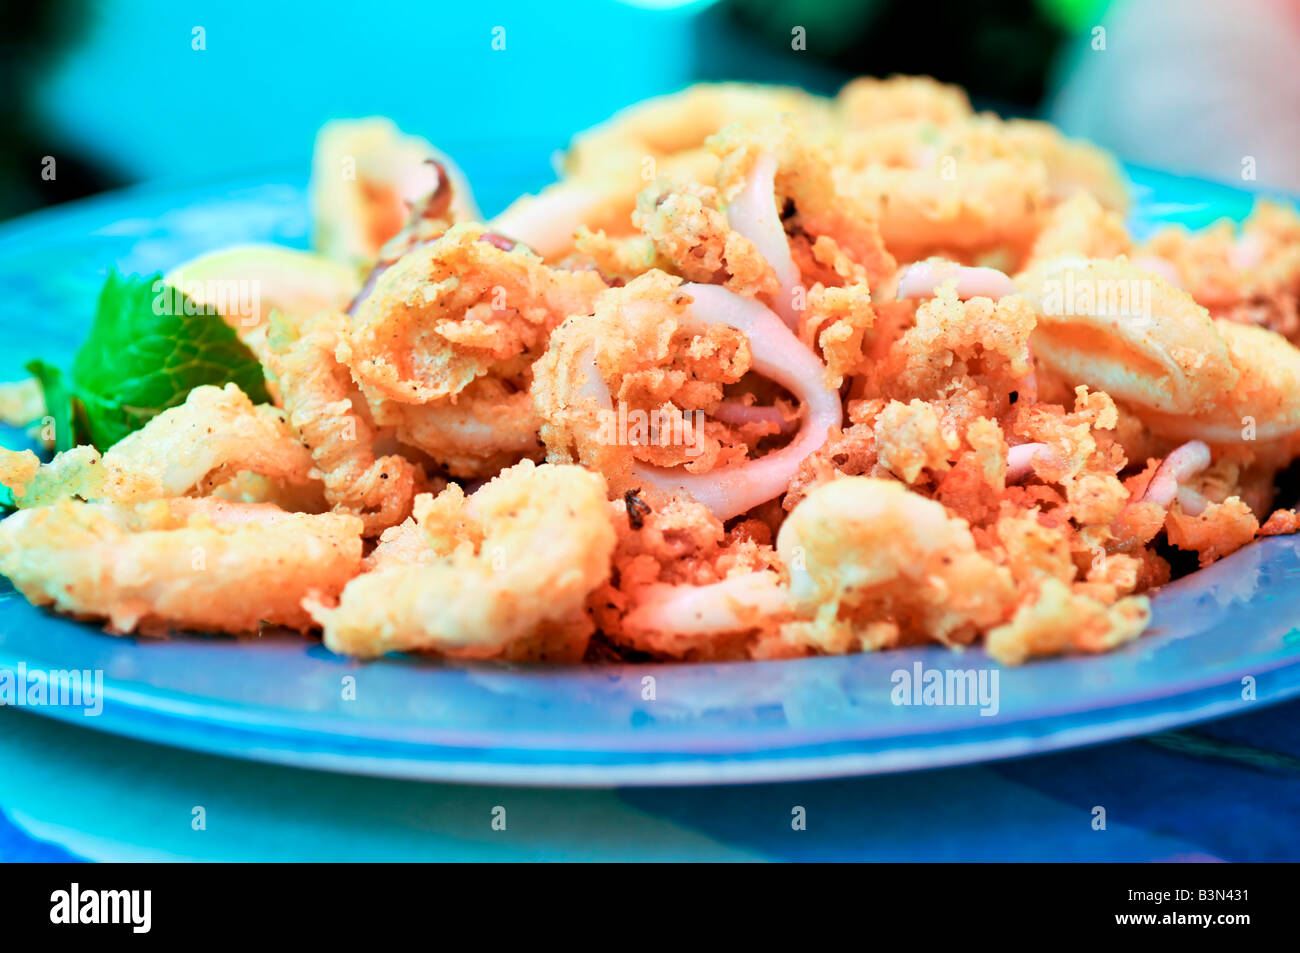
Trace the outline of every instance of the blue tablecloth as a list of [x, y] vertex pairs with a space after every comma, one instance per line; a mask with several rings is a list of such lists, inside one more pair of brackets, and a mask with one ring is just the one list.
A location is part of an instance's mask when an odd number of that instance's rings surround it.
[[[1299, 701], [1176, 732], [1049, 756], [954, 769], [860, 779], [758, 786], [598, 791], [544, 790], [424, 784], [342, 776], [223, 759], [124, 740], [14, 710], [0, 710], [0, 861], [91, 860], [569, 860], [614, 859], [782, 860], [996, 860], [1241, 861], [1300, 860], [1300, 710]], [[791, 813], [802, 806], [807, 829], [793, 830]], [[1105, 830], [1093, 829], [1097, 807], [1105, 809]], [[498, 807], [505, 810], [505, 830], [492, 829]], [[206, 829], [194, 830], [195, 808], [202, 808]]]

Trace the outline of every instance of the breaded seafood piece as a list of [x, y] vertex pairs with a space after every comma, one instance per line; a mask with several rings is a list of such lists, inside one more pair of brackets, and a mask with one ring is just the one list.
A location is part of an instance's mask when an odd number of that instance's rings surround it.
[[794, 87], [736, 83], [703, 83], [674, 94], [648, 99], [615, 113], [610, 119], [575, 136], [562, 166], [569, 178], [600, 178], [628, 173], [638, 176], [645, 156], [659, 160], [701, 149], [709, 137], [731, 123], [761, 124], [782, 113], [793, 114], [814, 125], [830, 121], [830, 102]]
[[[846, 122], [834, 142], [837, 185], [870, 209], [891, 252], [902, 262], [942, 254], [970, 261], [997, 254], [1001, 265], [1014, 267], [1022, 260], [1053, 207], [1079, 193], [1087, 193], [1108, 210], [1123, 212], [1128, 206], [1127, 185], [1113, 158], [1087, 144], [1068, 140], [1048, 124], [1019, 120], [1003, 120], [991, 114], [961, 116], [960, 109], [947, 108], [930, 117], [920, 112], [862, 122]], [[905, 90], [914, 80], [893, 77], [882, 86], [897, 83]]]
[[858, 165], [835, 165], [836, 190], [853, 196], [878, 224], [888, 250], [900, 261], [919, 260], [940, 251], [950, 251], [968, 259], [981, 253], [1002, 250], [1014, 258], [1029, 246], [1041, 227], [1041, 219], [1049, 204], [1046, 174], [1039, 166], [1003, 158], [965, 165], [959, 175], [945, 177], [942, 165], [946, 156], [924, 157], [925, 165], [909, 169], [875, 164]]
[[[728, 219], [722, 198], [716, 188], [692, 183], [677, 185], [662, 180], [640, 192], [632, 219], [648, 241], [650, 254], [645, 256], [638, 275], [656, 266], [690, 281], [720, 284], [735, 292], [752, 296], [776, 296], [781, 289], [776, 271], [751, 240], [733, 228]], [[617, 269], [625, 274], [634, 263], [626, 256]]]
[[835, 653], [881, 648], [924, 640], [963, 645], [1009, 616], [1018, 597], [1010, 572], [978, 551], [968, 524], [951, 516], [941, 504], [911, 492], [900, 482], [865, 477], [844, 477], [816, 487], [795, 507], [779, 531], [776, 548], [789, 574], [790, 598], [797, 612], [813, 620], [797, 634], [821, 651]]
[[392, 423], [396, 437], [402, 444], [417, 448], [437, 461], [451, 476], [459, 478], [487, 478], [523, 459], [540, 462], [544, 455], [544, 446], [539, 436], [541, 421], [535, 412], [529, 392], [487, 376], [474, 381], [454, 397], [423, 404], [385, 404], [382, 411], [384, 418]]
[[986, 638], [986, 649], [993, 658], [1006, 665], [1020, 664], [1033, 657], [1056, 655], [1069, 651], [1096, 653], [1109, 651], [1138, 637], [1150, 621], [1149, 600], [1143, 596], [1131, 596], [1109, 604], [1079, 593], [1054, 577], [1042, 581], [1037, 597], [1026, 601], [1009, 622], [990, 631]]
[[43, 467], [32, 452], [0, 451], [0, 481], [12, 490], [19, 507], [34, 507], [77, 496], [83, 500], [127, 502], [205, 494], [242, 471], [250, 471], [295, 485], [313, 483], [311, 454], [293, 434], [283, 410], [266, 405], [256, 405], [232, 382], [223, 388], [207, 385], [194, 388], [182, 404], [164, 411], [101, 455], [93, 447], [81, 446], [60, 454]]
[[1260, 199], [1240, 228], [1225, 220], [1193, 233], [1178, 225], [1157, 230], [1141, 251], [1148, 258], [1164, 262], [1176, 281], [1215, 317], [1264, 326], [1294, 341], [1300, 340], [1300, 215], [1293, 207]]
[[[1124, 224], [1122, 215], [1101, 205], [1094, 196], [1087, 192], [1078, 192], [1051, 210], [1033, 244], [1023, 270], [1031, 271], [1063, 256], [1108, 259], [1131, 254], [1133, 243]], [[1135, 261], [1136, 265], [1150, 267], [1150, 262]]]
[[1035, 355], [1050, 370], [1067, 381], [1105, 390], [1159, 436], [1181, 440], [1197, 438], [1216, 443], [1237, 443], [1288, 437], [1300, 430], [1300, 350], [1278, 334], [1261, 327], [1211, 317], [1210, 312], [1159, 275], [1120, 258], [1111, 261], [1059, 258], [1020, 278], [1022, 286], [1041, 314], [1032, 342]]
[[452, 211], [457, 221], [473, 221], [481, 218], [467, 180], [456, 164], [424, 139], [403, 133], [390, 119], [374, 118], [331, 121], [322, 127], [315, 141], [311, 186], [313, 245], [329, 257], [357, 267], [373, 260], [383, 245], [403, 228], [410, 210], [439, 186], [443, 169], [454, 185]]
[[710, 182], [718, 167], [718, 158], [704, 146], [707, 138], [731, 123], [761, 124], [782, 113], [796, 114], [811, 129], [829, 126], [831, 113], [829, 101], [794, 88], [734, 83], [694, 85], [681, 92], [640, 102], [575, 137], [562, 163], [563, 180], [534, 195], [520, 198], [491, 222], [493, 230], [523, 242], [550, 261], [569, 252], [581, 226], [613, 236], [633, 234], [630, 217], [639, 192], [661, 175], [679, 181]]
[[[506, 471], [468, 497], [454, 484], [435, 497], [418, 497], [415, 518], [429, 554], [407, 563], [399, 555], [389, 556], [347, 585], [335, 606], [328, 600], [312, 599], [306, 605], [324, 629], [325, 644], [337, 653], [368, 658], [400, 650], [435, 652], [458, 657], [495, 658], [531, 641], [544, 647], [549, 657], [581, 658], [594, 627], [585, 609], [587, 597], [609, 577], [615, 534], [602, 477], [577, 467], [541, 465], [525, 461]], [[398, 553], [410, 554], [410, 530], [398, 527], [380, 544], [398, 548]]]
[[1137, 411], [1148, 427], [1164, 436], [1177, 439], [1199, 439], [1222, 444], [1250, 443], [1291, 437], [1300, 432], [1300, 349], [1280, 335], [1263, 327], [1218, 318], [1213, 324], [1227, 351], [1228, 361], [1236, 376], [1236, 383], [1213, 402], [1192, 415], [1166, 414], [1149, 407]]
[[1036, 359], [1070, 383], [1102, 389], [1146, 420], [1149, 411], [1164, 415], [1195, 416], [1212, 408], [1236, 386], [1239, 376], [1220, 331], [1204, 308], [1159, 276], [1121, 258], [1107, 259], [1058, 258], [1021, 277], [1020, 286], [1039, 314], [1039, 322], [1031, 341]]
[[715, 660], [770, 656], [762, 648], [773, 641], [783, 621], [791, 617], [769, 528], [757, 520], [742, 520], [729, 530], [704, 505], [681, 498], [650, 505], [639, 493], [631, 492], [611, 503], [619, 536], [610, 582], [594, 592], [589, 602], [602, 633], [615, 644], [666, 659]]
[[655, 266], [696, 283], [720, 284], [729, 291], [762, 300], [826, 362], [829, 386], [836, 386], [863, 362], [863, 339], [875, 320], [870, 290], [892, 278], [896, 267], [871, 219], [850, 197], [836, 192], [824, 150], [808, 144], [789, 118], [751, 130], [733, 124], [707, 142], [721, 160], [715, 187], [661, 180], [640, 194], [633, 219], [650, 243], [638, 269], [633, 247], [585, 236], [579, 247], [618, 274], [643, 274]]
[[896, 339], [866, 375], [874, 394], [904, 399], [938, 400], [950, 392], [965, 392], [973, 402], [982, 394], [988, 398], [981, 411], [999, 413], [1005, 410], [1012, 391], [1026, 392], [1026, 380], [1033, 372], [1033, 357], [1029, 344], [1037, 324], [1036, 312], [1024, 298], [1014, 294], [996, 300], [978, 295], [962, 302], [949, 288], [940, 288], [937, 294], [918, 305], [913, 326]]
[[590, 313], [595, 297], [607, 287], [597, 273], [550, 268], [524, 247], [502, 250], [479, 225], [456, 225], [438, 240], [415, 247], [380, 276], [372, 292], [360, 304], [339, 353], [359, 383], [370, 393], [399, 403], [423, 404], [457, 395], [475, 380], [489, 375], [526, 384], [531, 363], [544, 351], [549, 332], [569, 315]]
[[922, 120], [939, 125], [961, 122], [970, 118], [973, 112], [968, 96], [960, 86], [942, 83], [929, 77], [896, 75], [886, 78], [860, 77], [846, 83], [837, 94], [835, 107], [839, 121], [851, 128], [866, 127], [895, 120]]
[[[839, 395], [826, 383], [826, 368], [774, 313], [757, 301], [716, 286], [687, 283], [654, 270], [601, 297], [594, 317], [571, 319], [555, 331], [546, 355], [538, 362], [532, 391], [550, 461], [579, 462], [604, 474], [615, 494], [641, 486], [666, 495], [684, 494], [706, 505], [722, 520], [739, 515], [784, 493], [802, 460], [821, 446], [843, 415]], [[725, 382], [738, 381], [749, 370], [784, 387], [803, 405], [800, 429], [786, 445], [752, 459], [737, 426], [717, 419]]]
[[[875, 216], [852, 194], [839, 190], [833, 172], [833, 151], [812, 141], [798, 124], [787, 117], [751, 132], [738, 125], [728, 126], [708, 142], [721, 161], [717, 182], [726, 203], [730, 226], [751, 240], [775, 270], [781, 288], [770, 304], [795, 329], [806, 307], [801, 301], [818, 283], [830, 285], [859, 284], [858, 293], [864, 295], [893, 275], [897, 263], [885, 246]], [[839, 253], [861, 269], [850, 282], [829, 263]]]
[[348, 370], [335, 356], [347, 320], [344, 315], [325, 312], [309, 322], [297, 336], [272, 330], [269, 340], [285, 413], [294, 431], [308, 448], [326, 497], [334, 511], [360, 516], [370, 537], [405, 519], [409, 515], [419, 475], [417, 466], [399, 454], [376, 456], [376, 432], [365, 410], [365, 402], [354, 385]]
[[[536, 364], [532, 396], [553, 462], [579, 462], [604, 474], [615, 494], [624, 492], [636, 478], [631, 471], [637, 460], [668, 466], [681, 465], [698, 473], [744, 457], [746, 448], [725, 425], [696, 416], [713, 410], [722, 400], [724, 386], [738, 381], [751, 367], [750, 345], [741, 331], [726, 327], [703, 327], [692, 319], [689, 299], [680, 280], [654, 270], [601, 297], [592, 316], [571, 318], [553, 335], [546, 355]], [[663, 420], [657, 427], [637, 427], [636, 422], [650, 419], [653, 411]], [[623, 405], [627, 426], [620, 427], [614, 400]]]
[[66, 501], [21, 511], [0, 522], [0, 570], [29, 601], [80, 617], [104, 620], [113, 632], [154, 632], [179, 629], [240, 633], [255, 632], [263, 621], [306, 631], [313, 623], [300, 603], [310, 594], [333, 599], [360, 569], [362, 524], [355, 516], [289, 514], [269, 504], [241, 504], [209, 499], [174, 499], [131, 504]]

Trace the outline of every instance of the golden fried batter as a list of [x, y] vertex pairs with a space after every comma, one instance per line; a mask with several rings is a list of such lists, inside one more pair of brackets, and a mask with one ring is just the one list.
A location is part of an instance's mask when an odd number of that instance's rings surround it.
[[[782, 659], [920, 645], [978, 646], [1006, 666], [1051, 654], [1108, 652], [1139, 637], [1151, 618], [1147, 594], [1187, 568], [1181, 549], [1206, 566], [1261, 537], [1300, 530], [1282, 474], [1300, 449], [1300, 214], [1262, 201], [1242, 225], [1164, 229], [1139, 242], [1126, 230], [1127, 188], [1112, 158], [1043, 124], [974, 113], [963, 90], [920, 77], [853, 80], [832, 99], [780, 87], [707, 83], [632, 107], [574, 138], [557, 182], [480, 225], [466, 183], [446, 157], [384, 122], [339, 123], [321, 134], [312, 184], [321, 254], [256, 249], [278, 315], [241, 335], [263, 364], [277, 407], [255, 407], [237, 388], [201, 388], [105, 453], [81, 446], [44, 463], [35, 454], [0, 451], [0, 477], [20, 511], [0, 523], [0, 569], [28, 599], [126, 631], [188, 627], [242, 633], [267, 622], [321, 630], [331, 651], [366, 658], [397, 650], [510, 661]], [[0, 386], [0, 417], [27, 426], [45, 411], [31, 382]], [[191, 262], [216, 274], [250, 260], [239, 248]]]

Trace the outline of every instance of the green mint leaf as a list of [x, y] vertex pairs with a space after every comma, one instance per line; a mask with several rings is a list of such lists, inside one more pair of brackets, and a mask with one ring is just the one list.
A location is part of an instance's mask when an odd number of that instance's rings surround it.
[[[111, 270], [100, 296], [90, 332], [74, 358], [66, 382], [74, 428], [81, 415], [89, 441], [103, 451], [159, 413], [184, 401], [193, 387], [235, 382], [255, 403], [269, 401], [261, 365], [218, 313], [204, 310], [180, 292], [163, 285], [161, 274], [152, 277], [122, 276]], [[49, 403], [52, 387], [39, 375]], [[56, 385], [53, 395], [62, 407], [64, 402]], [[56, 437], [64, 432], [56, 416]]]

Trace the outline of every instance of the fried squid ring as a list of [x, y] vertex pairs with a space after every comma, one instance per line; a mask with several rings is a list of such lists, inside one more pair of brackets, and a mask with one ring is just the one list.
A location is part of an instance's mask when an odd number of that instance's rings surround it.
[[563, 181], [548, 186], [535, 196], [527, 195], [517, 200], [489, 223], [491, 230], [525, 245], [546, 259], [556, 258], [573, 247], [575, 234], [583, 226], [602, 231], [609, 230], [616, 234], [628, 230], [628, 221], [634, 202], [635, 190], [602, 186], [579, 181]]
[[[842, 406], [837, 392], [825, 387], [825, 368], [774, 313], [760, 303], [716, 286], [668, 283], [672, 296], [663, 306], [676, 310], [680, 323], [687, 327], [725, 326], [743, 332], [749, 343], [753, 371], [787, 388], [804, 406], [801, 428], [790, 443], [759, 458], [695, 474], [681, 467], [649, 466], [600, 441], [614, 409], [610, 388], [602, 374], [599, 344], [590, 341], [579, 320], [559, 330], [539, 367], [545, 367], [545, 379], [534, 383], [533, 396], [543, 421], [542, 436], [552, 453], [562, 458], [574, 452], [580, 461], [605, 472], [615, 492], [647, 484], [666, 494], [684, 493], [708, 507], [720, 519], [730, 519], [782, 494], [793, 478], [801, 462], [825, 443], [831, 428], [841, 423]], [[651, 273], [622, 290], [631, 295], [664, 279]], [[557, 391], [553, 383], [558, 380], [567, 390]]]
[[340, 353], [359, 382], [372, 393], [400, 403], [423, 404], [457, 395], [474, 380], [490, 375], [518, 378], [525, 387], [528, 366], [544, 349], [550, 331], [568, 315], [589, 313], [596, 295], [607, 287], [596, 272], [552, 269], [524, 247], [506, 251], [484, 238], [487, 233], [481, 225], [456, 225], [439, 239], [416, 247], [380, 275], [371, 293], [360, 303]]
[[355, 516], [291, 514], [269, 504], [243, 504], [207, 499], [182, 499], [130, 504], [65, 501], [16, 513], [0, 523], [0, 570], [29, 601], [80, 617], [104, 619], [114, 632], [155, 631], [177, 628], [234, 633], [255, 632], [263, 621], [306, 631], [313, 623], [300, 603], [310, 594], [333, 599], [360, 569], [362, 524]]
[[1031, 341], [1036, 359], [1065, 381], [1101, 390], [1129, 405], [1146, 422], [1158, 414], [1192, 420], [1221, 403], [1237, 384], [1239, 375], [1220, 330], [1203, 307], [1156, 275], [1119, 258], [1114, 260], [1060, 259], [1021, 277], [1021, 287], [1040, 315]]
[[360, 409], [364, 405], [347, 369], [334, 357], [345, 323], [342, 314], [321, 314], [298, 336], [286, 341], [273, 332], [269, 340], [285, 413], [307, 447], [324, 487], [325, 498], [336, 512], [352, 513], [362, 518], [366, 535], [372, 536], [408, 517], [417, 481], [417, 467], [405, 458], [397, 454], [375, 457], [375, 430]]
[[777, 535], [777, 550], [790, 575], [790, 602], [801, 613], [818, 619], [824, 626], [844, 625], [860, 637], [870, 626], [888, 622], [897, 634], [949, 643], [970, 641], [980, 630], [1008, 618], [1017, 596], [1010, 572], [979, 552], [967, 523], [950, 515], [943, 505], [912, 492], [899, 482], [867, 477], [846, 477], [816, 486], [792, 511]]
[[573, 248], [575, 232], [582, 226], [614, 236], [630, 234], [629, 221], [638, 192], [657, 177], [707, 182], [718, 169], [718, 159], [705, 145], [709, 137], [733, 122], [760, 123], [782, 113], [795, 113], [813, 125], [826, 125], [830, 116], [829, 101], [796, 89], [739, 84], [702, 84], [672, 95], [648, 100], [620, 112], [602, 124], [578, 134], [564, 160], [564, 179], [533, 196], [521, 197], [491, 222], [491, 228], [527, 244], [549, 260]]
[[808, 130], [787, 116], [753, 133], [740, 126], [729, 126], [709, 141], [719, 158], [718, 189], [729, 198], [727, 217], [732, 229], [751, 243], [772, 270], [780, 287], [766, 299], [792, 330], [809, 332], [803, 327], [819, 284], [822, 288], [865, 285], [875, 289], [896, 271], [896, 262], [884, 244], [875, 217], [852, 196], [838, 188], [829, 152], [808, 137]]
[[93, 447], [81, 446], [57, 455], [49, 464], [40, 467], [33, 453], [3, 455], [8, 465], [0, 465], [0, 480], [12, 490], [20, 507], [38, 506], [75, 496], [88, 501], [132, 502], [205, 493], [244, 470], [293, 484], [312, 483], [312, 456], [293, 433], [282, 410], [266, 405], [256, 405], [232, 382], [223, 388], [207, 385], [194, 388], [184, 403], [160, 413], [141, 428], [121, 440], [101, 456]]
[[934, 259], [911, 264], [901, 271], [897, 282], [897, 299], [931, 297], [945, 284], [953, 284], [957, 299], [966, 300], [975, 297], [987, 297], [994, 300], [1017, 293], [1016, 285], [1006, 274], [994, 268], [961, 266], [953, 262]]
[[630, 168], [639, 172], [644, 159], [649, 156], [662, 165], [664, 160], [701, 152], [709, 137], [732, 123], [758, 124], [776, 115], [794, 114], [813, 127], [824, 126], [830, 119], [830, 101], [797, 88], [741, 83], [701, 83], [670, 95], [648, 99], [617, 112], [608, 120], [576, 135], [564, 161], [564, 171], [571, 179], [610, 179]]
[[794, 305], [796, 289], [801, 280], [776, 203], [775, 180], [779, 161], [774, 154], [764, 151], [757, 156], [741, 190], [727, 207], [728, 222], [734, 230], [752, 242], [759, 253], [775, 271], [780, 288], [772, 300], [773, 308], [790, 329], [797, 331], [799, 326], [799, 314]]
[[[436, 498], [421, 495], [416, 504], [417, 518], [428, 552], [408, 564], [391, 555], [346, 586], [335, 609], [319, 599], [308, 603], [314, 617], [324, 626], [324, 644], [337, 653], [369, 658], [396, 650], [434, 651], [459, 657], [492, 657], [508, 651], [512, 645], [561, 629], [575, 641], [574, 654], [579, 658], [594, 627], [585, 611], [586, 596], [608, 579], [616, 537], [603, 478], [580, 468], [523, 462], [501, 474], [468, 497], [454, 484]], [[389, 538], [396, 541], [409, 532], [397, 527]]]
[[424, 139], [404, 134], [388, 119], [372, 118], [356, 120], [335, 120], [322, 127], [315, 144], [310, 190], [312, 203], [313, 245], [329, 256], [353, 265], [373, 261], [385, 243], [401, 230], [412, 208], [449, 181], [455, 187], [451, 210], [457, 221], [481, 220], [467, 180], [456, 164]]
[[545, 451], [538, 435], [540, 423], [527, 390], [512, 390], [496, 379], [485, 378], [474, 382], [454, 398], [420, 405], [391, 405], [387, 410], [394, 415], [396, 437], [401, 443], [417, 448], [432, 457], [455, 478], [486, 478], [523, 459], [541, 460]]
[[1213, 324], [1227, 351], [1228, 359], [1236, 377], [1236, 384], [1194, 415], [1180, 415], [1135, 407], [1135, 412], [1152, 431], [1169, 438], [1187, 440], [1198, 439], [1218, 444], [1240, 444], [1288, 437], [1300, 431], [1300, 350], [1279, 334], [1264, 328], [1216, 318]]
[[1033, 241], [1049, 202], [1047, 176], [1040, 166], [1000, 157], [982, 162], [964, 160], [960, 176], [947, 180], [938, 173], [943, 154], [937, 152], [917, 168], [902, 168], [869, 163], [859, 166], [852, 161], [834, 166], [837, 189], [862, 204], [877, 222], [887, 248], [900, 260], [917, 260], [948, 248], [966, 258], [989, 250], [1007, 250], [1016, 255]]
[[636, 605], [622, 618], [622, 626], [629, 634], [668, 633], [681, 636], [704, 636], [745, 631], [769, 626], [775, 617], [789, 612], [787, 594], [776, 572], [759, 571], [739, 574], [714, 583], [703, 585], [656, 583], [635, 589]]

